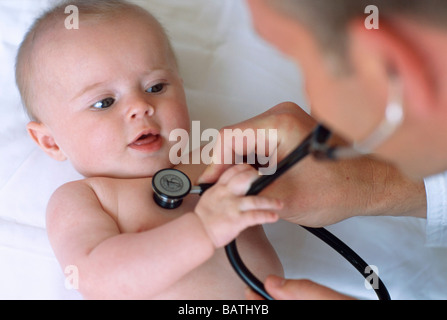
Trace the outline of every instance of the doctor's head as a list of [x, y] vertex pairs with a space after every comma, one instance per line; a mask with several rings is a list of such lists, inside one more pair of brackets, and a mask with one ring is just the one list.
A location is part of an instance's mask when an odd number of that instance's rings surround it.
[[335, 1], [319, 0], [248, 0], [255, 28], [261, 36], [297, 62], [302, 70], [311, 109], [314, 116], [353, 143], [362, 141], [370, 136], [383, 123], [388, 106], [393, 97], [402, 105], [403, 117], [396, 129], [381, 143], [374, 148], [373, 152], [395, 163], [406, 173], [414, 177], [420, 177], [447, 170], [447, 61], [445, 57], [447, 52], [447, 1], [393, 0], [366, 1], [360, 0], [339, 0]]

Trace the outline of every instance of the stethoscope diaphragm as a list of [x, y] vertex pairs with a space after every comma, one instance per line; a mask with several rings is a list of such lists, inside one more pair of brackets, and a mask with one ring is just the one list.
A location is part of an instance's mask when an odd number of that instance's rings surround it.
[[174, 169], [163, 169], [154, 174], [152, 181], [152, 187], [154, 192], [153, 197], [156, 203], [161, 207], [165, 209], [174, 209], [179, 207], [182, 203], [183, 198], [190, 193], [201, 195], [209, 188], [213, 186], [213, 183], [206, 183], [196, 186], [192, 186], [191, 182], [188, 176], [180, 170]]
[[157, 204], [163, 208], [168, 209], [174, 209], [178, 207], [182, 204], [183, 199], [186, 195], [190, 193], [191, 189], [191, 182], [187, 175], [180, 171], [175, 169], [162, 169], [156, 173], [153, 177], [152, 181], [152, 185], [154, 193], [154, 199]]

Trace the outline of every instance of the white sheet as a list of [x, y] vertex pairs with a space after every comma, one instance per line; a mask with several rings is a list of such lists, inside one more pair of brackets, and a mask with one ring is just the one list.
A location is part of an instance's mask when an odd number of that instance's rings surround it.
[[[14, 63], [17, 47], [34, 17], [50, 4], [52, 0], [0, 0], [0, 7], [0, 159], [0, 299], [80, 299], [78, 292], [65, 287], [64, 274], [54, 257], [45, 233], [45, 207], [51, 193], [62, 183], [81, 177], [67, 163], [59, 163], [50, 159], [34, 146], [25, 131], [26, 117], [22, 111], [19, 96], [14, 83]], [[306, 106], [299, 73], [295, 66], [263, 41], [252, 31], [248, 12], [243, 0], [150, 0], [136, 2], [151, 10], [167, 28], [177, 53], [185, 85], [192, 120], [201, 120], [201, 129], [216, 128], [243, 120], [259, 113], [280, 102], [288, 100]], [[329, 228], [360, 254], [367, 262], [376, 265], [393, 298], [402, 299], [447, 299], [447, 250], [424, 247], [425, 221], [413, 219], [374, 218], [354, 218]], [[306, 277], [348, 294], [362, 298], [375, 298], [374, 292], [365, 289], [362, 277], [327, 246], [298, 227], [282, 222], [266, 228], [269, 236], [278, 251], [289, 277]]]

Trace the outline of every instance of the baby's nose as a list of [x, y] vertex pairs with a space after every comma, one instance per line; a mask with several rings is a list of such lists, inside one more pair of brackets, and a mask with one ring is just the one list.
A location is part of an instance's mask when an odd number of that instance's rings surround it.
[[129, 106], [128, 117], [131, 119], [136, 119], [142, 117], [152, 116], [154, 114], [155, 110], [153, 106], [149, 103], [147, 101], [141, 100], [135, 101], [135, 99], [130, 107]]

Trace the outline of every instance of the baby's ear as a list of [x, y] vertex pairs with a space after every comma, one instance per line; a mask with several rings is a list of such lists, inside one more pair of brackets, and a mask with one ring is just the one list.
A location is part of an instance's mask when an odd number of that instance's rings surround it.
[[52, 158], [58, 161], [65, 161], [67, 158], [55, 141], [48, 127], [42, 123], [34, 122], [36, 121], [32, 121], [27, 124], [27, 130], [32, 139], [37, 143], [40, 148]]

